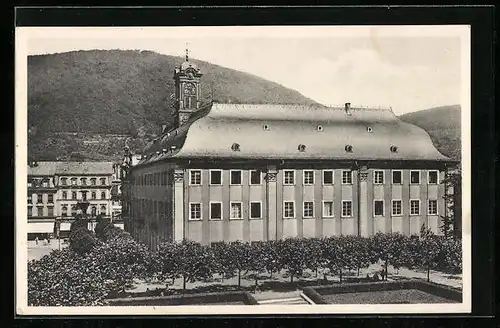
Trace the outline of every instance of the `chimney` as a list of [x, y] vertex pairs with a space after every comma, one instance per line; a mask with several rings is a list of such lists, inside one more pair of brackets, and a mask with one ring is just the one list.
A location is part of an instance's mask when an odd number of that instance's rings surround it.
[[347, 102], [349, 103], [345, 103], [345, 112], [348, 114], [346, 115], [351, 115], [351, 103]]

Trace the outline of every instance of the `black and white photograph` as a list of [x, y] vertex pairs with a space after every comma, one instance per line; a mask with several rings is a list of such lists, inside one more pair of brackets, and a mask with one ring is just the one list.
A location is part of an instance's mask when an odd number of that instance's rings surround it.
[[469, 26], [366, 26], [21, 27], [16, 29], [16, 309], [19, 314], [139, 314], [420, 313], [466, 313], [471, 311], [470, 144], [470, 33]]

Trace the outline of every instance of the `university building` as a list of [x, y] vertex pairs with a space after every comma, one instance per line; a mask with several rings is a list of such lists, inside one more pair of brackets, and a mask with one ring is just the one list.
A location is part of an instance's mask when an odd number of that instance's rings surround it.
[[245, 241], [274, 240], [289, 237], [318, 237], [338, 235], [370, 236], [378, 232], [400, 232], [407, 235], [419, 233], [422, 225], [439, 234], [442, 216], [445, 212], [443, 179], [446, 171], [454, 162], [437, 151], [427, 133], [420, 128], [399, 120], [391, 109], [357, 108], [347, 103], [341, 108], [296, 105], [199, 103], [201, 71], [186, 56], [186, 61], [174, 71], [176, 106], [176, 127], [147, 144], [137, 165], [131, 165], [129, 157], [124, 165], [128, 167], [126, 182], [123, 188], [125, 229], [154, 249], [160, 239], [175, 240], [190, 239], [206, 245], [220, 241]]
[[115, 173], [120, 171], [110, 162], [54, 162], [44, 161], [31, 163], [28, 168], [28, 195], [27, 200], [28, 222], [28, 238], [33, 239], [37, 237], [46, 237], [55, 231], [55, 222], [58, 222], [59, 229], [62, 235], [69, 230], [72, 219], [80, 210], [77, 203], [88, 203], [87, 213], [92, 218], [99, 214], [106, 217], [112, 217], [113, 203], [111, 195], [113, 183], [119, 181]]

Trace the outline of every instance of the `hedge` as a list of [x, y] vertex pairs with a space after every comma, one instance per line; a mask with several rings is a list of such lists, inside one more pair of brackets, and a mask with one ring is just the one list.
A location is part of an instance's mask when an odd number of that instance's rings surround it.
[[30, 305], [88, 305], [101, 304], [109, 292], [123, 291], [132, 284], [134, 278], [157, 278], [161, 281], [173, 282], [177, 279], [183, 279], [183, 288], [187, 289], [187, 283], [212, 279], [214, 274], [220, 274], [223, 279], [238, 276], [238, 286], [244, 273], [252, 272], [257, 287], [259, 276], [264, 273], [271, 277], [274, 273], [287, 270], [291, 283], [308, 269], [317, 274], [321, 270], [326, 281], [327, 273], [339, 276], [341, 284], [345, 272], [367, 267], [382, 260], [384, 269], [376, 274], [386, 281], [388, 266], [427, 269], [429, 279], [430, 269], [450, 273], [461, 272], [461, 240], [434, 235], [429, 231], [423, 231], [421, 236], [405, 236], [398, 233], [386, 234], [379, 233], [372, 237], [344, 236], [321, 238], [291, 238], [275, 241], [218, 243], [211, 246], [204, 246], [192, 241], [172, 242], [162, 242], [156, 252], [151, 252], [145, 245], [134, 240], [130, 234], [116, 227], [109, 220], [99, 219], [94, 233], [77, 226], [72, 230], [71, 247], [62, 251], [55, 251], [39, 260], [30, 262], [28, 266], [28, 300]]

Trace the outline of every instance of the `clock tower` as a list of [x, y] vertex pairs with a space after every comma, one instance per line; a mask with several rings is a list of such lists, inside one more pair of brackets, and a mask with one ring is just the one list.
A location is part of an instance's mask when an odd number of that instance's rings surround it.
[[199, 102], [200, 96], [200, 79], [203, 74], [199, 70], [195, 63], [189, 61], [188, 50], [186, 49], [185, 61], [182, 63], [180, 67], [176, 67], [174, 72], [175, 90], [175, 99], [176, 125], [178, 127], [184, 124], [189, 119], [190, 115], [198, 109], [200, 104]]

